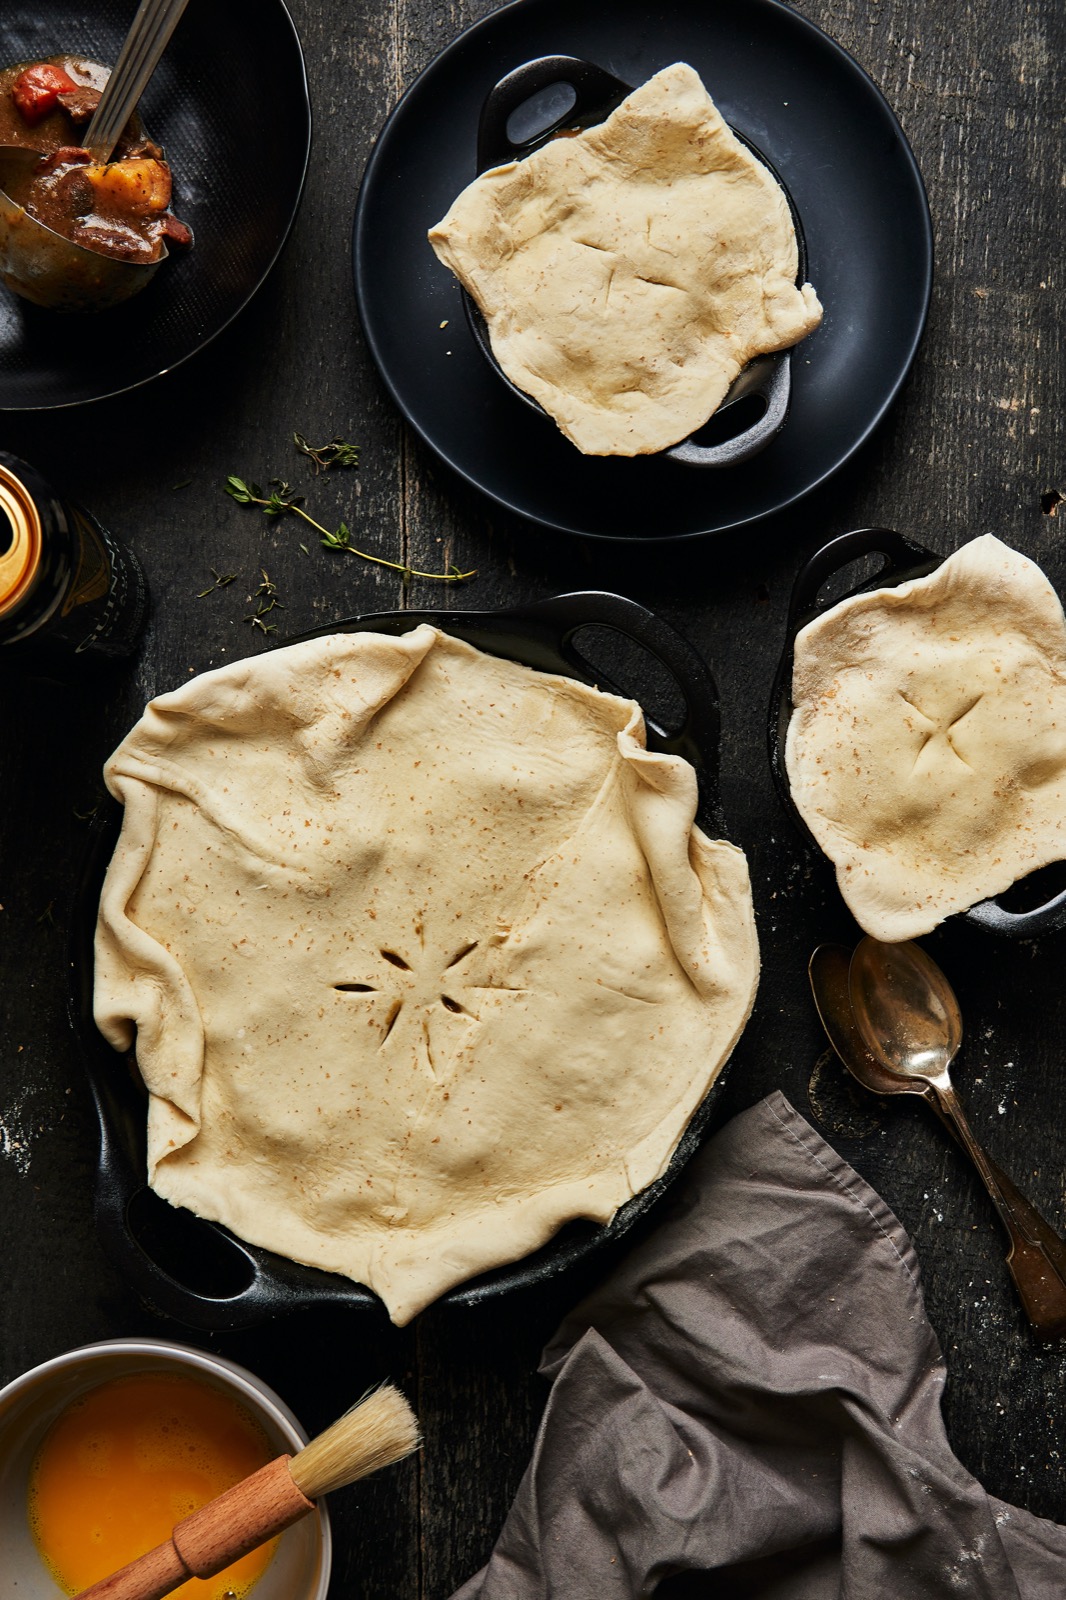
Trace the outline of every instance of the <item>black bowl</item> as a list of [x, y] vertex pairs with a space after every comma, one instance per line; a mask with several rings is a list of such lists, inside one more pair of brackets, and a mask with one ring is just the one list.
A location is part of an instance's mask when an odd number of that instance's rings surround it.
[[[283, 0], [226, 0], [225, 6], [191, 0], [139, 104], [147, 130], [164, 147], [174, 175], [174, 211], [193, 228], [195, 243], [186, 253], [173, 250], [149, 285], [127, 303], [94, 313], [55, 313], [30, 304], [0, 286], [0, 409], [52, 409], [90, 401], [130, 389], [180, 364], [223, 330], [250, 299], [270, 271], [289, 232], [301, 196], [310, 148], [311, 118], [302, 49]], [[113, 65], [133, 15], [130, 0], [41, 0], [32, 10], [13, 6], [0, 22], [0, 62], [6, 64], [65, 51]]]
[[[792, 798], [785, 762], [785, 744], [793, 707], [791, 692], [795, 641], [802, 628], [845, 598], [929, 575], [941, 564], [941, 557], [890, 529], [864, 528], [839, 535], [815, 553], [800, 571], [793, 588], [786, 628], [785, 646], [774, 681], [769, 714], [769, 756], [772, 775], [780, 798], [800, 834], [821, 853]], [[974, 905], [950, 920], [961, 920], [994, 934], [1015, 939], [1029, 939], [1066, 927], [1066, 888], [1060, 888], [1064, 868], [1056, 863], [1036, 871], [996, 897]], [[842, 594], [827, 598], [820, 594], [827, 584], [853, 564], [875, 555], [883, 557], [883, 565]]]
[[[98, 1113], [101, 1140], [95, 1199], [97, 1227], [107, 1252], [152, 1307], [190, 1326], [211, 1329], [245, 1327], [301, 1305], [342, 1304], [367, 1310], [381, 1305], [372, 1291], [341, 1276], [299, 1264], [243, 1242], [221, 1226], [169, 1205], [148, 1188], [145, 1178], [147, 1094], [131, 1056], [125, 1061], [107, 1045], [93, 1021], [93, 942], [101, 885], [119, 833], [121, 809], [111, 802], [94, 823], [72, 921], [70, 1012]], [[666, 623], [630, 600], [610, 593], [571, 593], [512, 610], [496, 612], [403, 611], [343, 620], [302, 637], [363, 630], [402, 635], [425, 621], [492, 654], [547, 672], [561, 673], [615, 693], [630, 694], [583, 654], [585, 630], [607, 631], [630, 653], [650, 656], [664, 673], [682, 710], [677, 725], [666, 729], [647, 717], [649, 748], [685, 757], [696, 767], [700, 788], [699, 820], [708, 832], [723, 833], [717, 798], [718, 701], [714, 678], [698, 653]], [[568, 1224], [537, 1252], [460, 1285], [443, 1297], [446, 1303], [469, 1306], [552, 1278], [617, 1241], [673, 1181], [702, 1138], [722, 1079], [720, 1075], [690, 1122], [664, 1175], [622, 1207], [607, 1226], [579, 1221]]]

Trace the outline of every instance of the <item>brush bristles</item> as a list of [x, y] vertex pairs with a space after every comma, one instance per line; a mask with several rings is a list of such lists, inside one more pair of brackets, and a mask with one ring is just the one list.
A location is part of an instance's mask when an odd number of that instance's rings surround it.
[[369, 1394], [291, 1459], [289, 1469], [294, 1482], [307, 1498], [314, 1499], [375, 1472], [406, 1457], [419, 1447], [420, 1438], [417, 1420], [403, 1395], [391, 1385], [384, 1385]]

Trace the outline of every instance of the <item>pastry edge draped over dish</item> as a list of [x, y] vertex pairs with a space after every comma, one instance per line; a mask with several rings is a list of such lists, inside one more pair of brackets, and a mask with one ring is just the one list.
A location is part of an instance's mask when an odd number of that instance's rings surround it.
[[774, 177], [731, 132], [692, 67], [679, 62], [654, 75], [596, 127], [550, 142], [525, 158], [487, 171], [466, 188], [428, 235], [433, 248], [476, 301], [488, 324], [493, 352], [509, 379], [543, 406], [570, 440], [585, 454], [633, 456], [665, 450], [696, 431], [714, 413], [740, 372], [754, 356], [791, 347], [820, 324], [822, 309], [811, 285], [797, 287], [798, 247], [788, 201]]
[[791, 795], [813, 837], [834, 863], [840, 891], [861, 928], [889, 943], [926, 935], [946, 917], [1002, 892], [1026, 874], [1066, 857], [1066, 618], [1055, 590], [1037, 565], [990, 534], [970, 541], [927, 576], [845, 599], [800, 631], [795, 642], [791, 716], [785, 755]]
[[104, 885], [97, 936], [96, 1022], [116, 1049], [135, 1048], [149, 1093], [149, 1180], [160, 1195], [228, 1226], [247, 1241], [370, 1285], [400, 1323], [465, 1278], [528, 1254], [574, 1216], [603, 1221], [663, 1172], [687, 1122], [731, 1051], [752, 1008], [759, 961], [745, 856], [695, 828], [696, 778], [688, 762], [646, 751], [640, 708], [572, 681], [493, 659], [423, 624], [405, 636], [333, 635], [213, 671], [152, 702], [104, 770], [109, 789], [126, 806], [122, 834]]

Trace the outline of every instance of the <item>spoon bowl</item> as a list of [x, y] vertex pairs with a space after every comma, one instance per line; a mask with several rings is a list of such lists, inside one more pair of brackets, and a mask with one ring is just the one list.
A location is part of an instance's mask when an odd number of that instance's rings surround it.
[[843, 946], [826, 944], [817, 947], [810, 960], [808, 971], [816, 1008], [830, 1043], [842, 1063], [861, 1086], [880, 1096], [901, 1094], [919, 1096], [937, 1108], [934, 1092], [928, 1083], [901, 1076], [887, 1069], [870, 1053], [856, 1023], [849, 992], [850, 952]]
[[885, 944], [866, 936], [859, 944], [852, 957], [849, 978], [850, 999], [856, 1022], [865, 1045], [885, 1069], [906, 1078], [947, 1081], [948, 1068], [960, 1048], [963, 1035], [960, 1005], [942, 972], [919, 946], [911, 942]]
[[149, 263], [121, 260], [72, 242], [34, 217], [7, 193], [7, 186], [41, 159], [40, 153], [15, 146], [1, 146], [0, 151], [0, 278], [15, 294], [45, 309], [69, 312], [100, 311], [124, 302], [146, 287], [168, 254], [164, 244], [157, 259]]

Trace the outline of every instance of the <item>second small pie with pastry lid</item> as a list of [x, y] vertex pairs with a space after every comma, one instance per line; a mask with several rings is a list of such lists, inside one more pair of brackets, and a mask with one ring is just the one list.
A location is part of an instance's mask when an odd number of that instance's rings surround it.
[[1066, 622], [1058, 595], [1037, 565], [990, 534], [968, 542], [930, 575], [849, 597], [800, 630], [794, 648], [792, 703], [785, 755], [791, 797], [814, 838], [834, 863], [842, 895], [863, 930], [884, 942], [919, 938], [947, 917], [1004, 891], [1024, 875], [1066, 857]]

